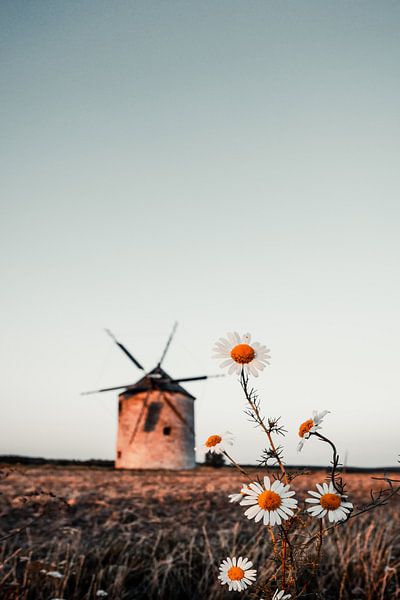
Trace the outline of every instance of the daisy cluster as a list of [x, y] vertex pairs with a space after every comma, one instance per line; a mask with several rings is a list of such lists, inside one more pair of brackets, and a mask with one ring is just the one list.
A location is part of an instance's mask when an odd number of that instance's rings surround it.
[[[294, 518], [298, 509], [298, 501], [295, 497], [296, 493], [291, 487], [283, 469], [283, 476], [272, 480], [267, 476], [260, 480], [242, 484], [240, 491], [229, 495], [229, 501], [245, 507], [244, 515], [250, 520], [268, 527], [282, 526], [284, 522]], [[269, 349], [257, 342], [253, 342], [250, 333], [242, 335], [234, 332], [227, 334], [226, 338], [219, 338], [214, 347], [214, 357], [222, 361], [219, 367], [228, 369], [228, 373], [247, 377], [251, 375], [256, 377], [269, 363], [270, 358]], [[306, 513], [312, 518], [322, 519], [326, 517], [333, 524], [347, 520], [353, 508], [352, 503], [347, 501], [346, 496], [339, 492], [333, 481], [316, 485], [317, 491], [309, 490], [305, 502], [311, 505], [307, 509]], [[227, 585], [230, 591], [243, 591], [255, 581], [257, 572], [253, 567], [253, 563], [246, 558], [228, 557], [221, 562], [219, 579], [222, 585]], [[314, 435], [326, 440], [319, 434], [324, 417], [330, 412], [326, 410], [320, 412], [314, 411], [311, 417], [301, 424], [298, 432], [300, 440], [297, 450], [301, 451], [306, 440]], [[230, 460], [234, 462], [227, 453], [227, 448], [232, 445], [234, 439], [231, 431], [211, 434], [203, 444], [204, 451], [223, 454]], [[283, 590], [276, 589], [272, 600], [287, 600], [292, 597]]]

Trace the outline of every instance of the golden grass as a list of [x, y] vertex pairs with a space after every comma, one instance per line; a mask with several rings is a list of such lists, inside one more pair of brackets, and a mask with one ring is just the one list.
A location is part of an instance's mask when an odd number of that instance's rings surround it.
[[[62, 598], [69, 600], [95, 600], [98, 589], [106, 590], [112, 600], [138, 599], [193, 600], [234, 598], [238, 595], [221, 587], [217, 579], [219, 561], [228, 555], [247, 555], [261, 572], [260, 584], [271, 582], [275, 568], [267, 529], [243, 517], [243, 508], [227, 502], [227, 494], [238, 490], [244, 478], [231, 468], [214, 469], [202, 467], [190, 472], [115, 471], [111, 469], [43, 466], [39, 467], [20, 466], [0, 482], [0, 538], [19, 529], [18, 533], [3, 541], [0, 552], [0, 598], [24, 600]], [[325, 539], [318, 579], [310, 569], [304, 571], [303, 578], [313, 578], [313, 594], [302, 597], [329, 600], [375, 600], [400, 599], [400, 525], [399, 504], [393, 503], [341, 526]], [[345, 475], [351, 500], [360, 503], [367, 502], [371, 480], [369, 474], [352, 474]], [[325, 473], [315, 472], [294, 481], [300, 499], [306, 490], [325, 478]], [[69, 507], [56, 498], [34, 494], [44, 490], [66, 499]], [[260, 597], [253, 587], [239, 597]], [[60, 571], [62, 578], [53, 578], [42, 571]]]

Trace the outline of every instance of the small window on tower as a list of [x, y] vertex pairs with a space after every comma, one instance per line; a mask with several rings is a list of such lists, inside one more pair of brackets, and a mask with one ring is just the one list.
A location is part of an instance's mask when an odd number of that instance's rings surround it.
[[121, 458], [121, 454], [122, 454], [120, 450], [118, 450], [117, 454], [117, 458]]
[[171, 433], [171, 427], [169, 426], [167, 426], [163, 428], [163, 434], [167, 436], [169, 436]]

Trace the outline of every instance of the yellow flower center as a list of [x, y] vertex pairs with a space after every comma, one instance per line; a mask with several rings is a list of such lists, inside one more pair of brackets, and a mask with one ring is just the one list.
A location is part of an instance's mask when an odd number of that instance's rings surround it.
[[227, 574], [230, 580], [233, 581], [239, 580], [243, 579], [245, 574], [244, 570], [239, 567], [235, 566], [233, 566], [228, 570]]
[[332, 493], [328, 493], [321, 496], [320, 501], [321, 506], [328, 511], [337, 509], [341, 504], [341, 499], [338, 494]]
[[217, 435], [212, 435], [206, 440], [205, 445], [207, 447], [213, 447], [220, 443], [222, 440], [221, 436]]
[[270, 490], [263, 491], [258, 497], [258, 503], [261, 508], [265, 510], [276, 510], [280, 506], [282, 501], [280, 495]]
[[308, 419], [308, 420], [301, 424], [299, 430], [299, 435], [302, 439], [306, 433], [309, 433], [312, 428], [315, 424], [313, 420], [314, 419]]
[[230, 354], [232, 359], [236, 362], [240, 364], [245, 364], [249, 363], [253, 360], [255, 356], [255, 352], [253, 348], [249, 345], [244, 343], [242, 343], [233, 347]]

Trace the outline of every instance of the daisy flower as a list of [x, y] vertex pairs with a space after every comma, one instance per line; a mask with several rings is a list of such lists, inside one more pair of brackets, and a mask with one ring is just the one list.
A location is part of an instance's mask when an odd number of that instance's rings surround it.
[[234, 503], [238, 502], [243, 499], [243, 496], [246, 490], [248, 489], [246, 485], [244, 484], [243, 483], [240, 493], [237, 493], [231, 494], [227, 497], [231, 500], [228, 500], [232, 503]]
[[241, 336], [236, 332], [231, 333], [227, 333], [227, 338], [219, 338], [214, 347], [214, 358], [221, 359], [225, 359], [220, 364], [221, 369], [228, 367], [228, 374], [236, 373], [240, 375], [243, 368], [247, 374], [251, 374], [257, 377], [258, 371], [262, 371], [269, 362], [270, 356], [267, 347], [257, 342], [251, 342], [251, 335], [248, 333]]
[[294, 515], [294, 511], [297, 507], [297, 500], [291, 497], [296, 493], [290, 490], [290, 485], [284, 485], [280, 480], [275, 480], [272, 484], [268, 476], [264, 476], [264, 488], [260, 483], [256, 482], [249, 484], [248, 489], [244, 491], [244, 498], [240, 503], [242, 506], [251, 505], [244, 513], [249, 519], [255, 518], [255, 523], [263, 519], [264, 525], [280, 525], [282, 521], [288, 519]]
[[353, 504], [349, 502], [345, 501], [346, 496], [339, 494], [335, 489], [331, 481], [328, 486], [328, 483], [316, 484], [318, 492], [310, 490], [307, 492], [313, 497], [305, 499], [307, 503], [314, 504], [306, 510], [314, 517], [322, 518], [327, 514], [330, 522], [337, 522], [344, 521], [348, 518], [349, 514], [353, 508]]
[[312, 417], [306, 421], [301, 424], [299, 430], [299, 437], [302, 438], [298, 445], [298, 452], [300, 452], [304, 445], [304, 440], [309, 438], [311, 434], [316, 432], [317, 430], [321, 429], [320, 425], [323, 421], [324, 417], [331, 411], [325, 410], [319, 413], [317, 411], [313, 411]]
[[282, 591], [276, 590], [272, 598], [272, 600], [288, 600], [291, 598], [291, 594], [285, 594], [285, 590], [280, 590]]
[[229, 584], [229, 591], [238, 591], [240, 592], [244, 590], [254, 582], [256, 578], [256, 570], [251, 568], [254, 564], [246, 558], [239, 557], [239, 559], [227, 557], [219, 566], [220, 573], [218, 577], [221, 581], [221, 585]]
[[225, 449], [226, 445], [233, 445], [233, 436], [228, 430], [223, 434], [214, 434], [209, 436], [203, 445], [203, 449], [207, 452], [215, 453], [218, 454], [222, 454], [226, 448]]

